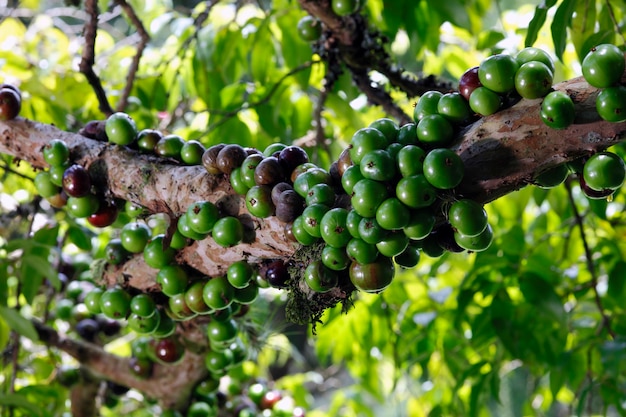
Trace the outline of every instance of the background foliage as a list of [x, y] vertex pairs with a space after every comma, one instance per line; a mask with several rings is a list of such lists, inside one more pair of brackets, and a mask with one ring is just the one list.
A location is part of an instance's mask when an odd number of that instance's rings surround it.
[[[489, 250], [478, 254], [448, 254], [436, 259], [422, 258], [417, 268], [400, 272], [390, 288], [380, 295], [359, 295], [348, 314], [330, 310], [302, 349], [293, 347], [283, 326], [265, 329], [268, 336], [256, 362], [247, 364], [246, 371], [255, 377], [274, 378], [269, 367], [288, 362], [288, 373], [275, 379], [277, 386], [288, 389], [311, 416], [367, 416], [390, 415], [431, 416], [507, 416], [626, 415], [626, 284], [625, 196], [618, 191], [612, 201], [588, 201], [572, 181], [549, 191], [526, 187], [486, 206], [497, 237]], [[132, 0], [128, 3], [138, 12], [150, 38], [125, 108], [141, 128], [159, 128], [205, 144], [236, 143], [261, 149], [276, 141], [305, 145], [316, 163], [327, 167], [347, 144], [353, 132], [385, 114], [380, 107], [372, 106], [353, 83], [349, 71], [328, 66], [296, 32], [297, 22], [305, 13], [297, 1], [213, 2]], [[493, 52], [514, 52], [529, 44], [546, 48], [559, 58], [555, 82], [579, 75], [581, 58], [592, 45], [609, 42], [624, 46], [624, 1], [514, 1], [458, 0], [452, 1], [368, 0], [361, 12], [387, 38], [394, 63], [415, 75], [433, 75], [452, 81]], [[100, 255], [111, 231], [100, 232], [40, 203], [34, 193], [32, 169], [2, 155], [0, 243], [0, 350], [2, 354], [0, 409], [14, 408], [12, 415], [54, 416], [66, 412], [67, 389], [54, 382], [55, 370], [70, 359], [39, 344], [28, 317], [49, 317], [61, 297], [54, 259], [66, 257], [79, 265], [77, 275], [88, 276], [88, 262]], [[18, 3], [0, 1], [0, 81], [18, 84], [25, 95], [21, 116], [75, 132], [89, 120], [104, 118], [92, 88], [78, 69], [83, 43], [84, 10], [55, 1], [26, 0]], [[122, 101], [127, 72], [137, 51], [138, 33], [119, 6], [102, 0], [94, 67], [114, 108]], [[143, 404], [137, 392], [110, 408], [102, 408], [103, 415], [151, 416], [157, 407]], [[416, 99], [390, 87], [382, 73], [369, 74], [409, 114]], [[126, 356], [131, 334], [108, 342], [107, 349]], [[333, 71], [339, 78], [326, 93], [324, 77]], [[280, 303], [281, 294], [267, 291], [266, 302]], [[58, 319], [54, 325], [63, 332], [68, 326]], [[613, 149], [624, 157], [625, 149]]]

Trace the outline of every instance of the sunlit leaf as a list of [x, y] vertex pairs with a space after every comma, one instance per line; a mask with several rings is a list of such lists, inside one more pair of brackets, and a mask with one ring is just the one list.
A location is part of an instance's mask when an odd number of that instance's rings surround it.
[[4, 306], [0, 306], [0, 314], [11, 329], [15, 331], [21, 335], [35, 341], [39, 339], [38, 333], [32, 323], [18, 312], [15, 310]]

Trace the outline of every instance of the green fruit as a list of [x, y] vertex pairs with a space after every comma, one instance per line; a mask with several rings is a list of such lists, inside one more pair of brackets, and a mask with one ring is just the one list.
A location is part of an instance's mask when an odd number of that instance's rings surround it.
[[360, 238], [360, 235], [358, 229], [360, 221], [363, 217], [356, 212], [355, 210], [351, 209], [348, 213], [346, 219], [346, 226], [351, 236], [355, 238]]
[[336, 194], [333, 189], [329, 185], [325, 183], [321, 183], [314, 186], [310, 188], [305, 199], [305, 202], [307, 206], [315, 204], [323, 204], [329, 206], [334, 205]]
[[349, 276], [351, 281], [356, 288], [364, 292], [371, 293], [377, 293], [382, 291], [390, 285], [395, 275], [395, 268], [391, 259], [384, 257], [375, 262], [366, 264], [360, 264], [356, 262], [352, 263], [349, 269]]
[[266, 218], [274, 215], [275, 211], [274, 203], [272, 202], [271, 195], [272, 188], [267, 185], [256, 185], [250, 188], [246, 194], [245, 199], [246, 208], [251, 215], [260, 218]]
[[540, 114], [542, 121], [549, 127], [556, 129], [565, 129], [573, 123], [575, 115], [574, 103], [568, 94], [562, 91], [553, 91], [546, 95], [542, 103]]
[[190, 140], [185, 142], [180, 149], [180, 158], [185, 164], [190, 165], [202, 165], [202, 157], [206, 149], [199, 141], [194, 140]]
[[236, 217], [226, 216], [218, 220], [213, 227], [212, 236], [217, 244], [223, 247], [231, 247], [241, 242], [244, 235], [244, 231], [242, 223]]
[[205, 314], [210, 312], [213, 310], [204, 302], [203, 295], [203, 291], [205, 283], [202, 281], [196, 281], [189, 285], [185, 291], [184, 296], [185, 303], [191, 311], [197, 314]]
[[156, 338], [165, 338], [169, 337], [175, 333], [176, 329], [176, 324], [172, 318], [168, 315], [159, 313], [161, 316], [159, 325], [156, 330], [151, 335]]
[[606, 189], [615, 190], [623, 184], [625, 177], [625, 170], [624, 161], [617, 155], [613, 153], [605, 151], [592, 155], [585, 164], [583, 170], [583, 177], [588, 187], [596, 191], [602, 191]]
[[241, 174], [241, 167], [235, 167], [231, 172], [229, 176], [229, 181], [231, 186], [236, 193], [240, 195], [244, 195], [249, 191], [250, 187], [244, 183]]
[[457, 92], [443, 94], [439, 100], [437, 108], [439, 114], [443, 116], [452, 123], [462, 123], [468, 120], [471, 115], [471, 110], [467, 101], [461, 94]]
[[205, 283], [203, 291], [203, 298], [205, 303], [214, 310], [219, 310], [224, 309], [231, 305], [234, 297], [234, 287], [229, 282], [225, 276], [219, 276], [217, 277], [213, 277]]
[[321, 237], [321, 221], [325, 214], [329, 211], [329, 207], [325, 205], [321, 204], [315, 204], [305, 208], [301, 216], [299, 216], [303, 218], [303, 227], [305, 231], [312, 236], [317, 237], [317, 238]]
[[470, 108], [476, 113], [482, 116], [487, 116], [493, 114], [499, 110], [501, 106], [501, 98], [498, 94], [484, 86], [479, 86], [471, 94], [469, 100]]
[[130, 306], [131, 296], [124, 290], [118, 287], [112, 287], [103, 292], [100, 298], [100, 307], [102, 314], [111, 319], [123, 319], [127, 317], [130, 312]]
[[369, 179], [362, 179], [354, 185], [351, 200], [352, 207], [358, 214], [364, 217], [374, 217], [378, 207], [387, 197], [388, 193], [385, 185], [377, 181]]
[[153, 314], [147, 317], [143, 317], [134, 313], [133, 313], [128, 317], [128, 321], [127, 323], [129, 328], [139, 334], [150, 334], [154, 332], [158, 327], [160, 322], [161, 316], [160, 314]]
[[215, 224], [219, 218], [219, 211], [216, 205], [208, 201], [199, 201], [192, 204], [188, 207], [186, 212], [187, 216], [187, 221], [190, 228], [197, 233], [204, 234], [211, 232]]
[[387, 118], [380, 118], [371, 123], [368, 127], [376, 129], [383, 133], [387, 140], [389, 144], [397, 141], [398, 136], [399, 128], [396, 122], [391, 119]]
[[478, 75], [480, 81], [483, 86], [497, 93], [507, 93], [515, 88], [515, 76], [518, 69], [519, 65], [515, 58], [506, 54], [496, 54], [488, 57], [479, 64]]
[[441, 189], [451, 189], [457, 186], [463, 178], [464, 172], [464, 165], [459, 155], [450, 149], [444, 148], [439, 148], [431, 151], [426, 155], [424, 162], [424, 175], [429, 183], [435, 187]]
[[60, 165], [55, 165], [50, 167], [49, 172], [50, 176], [50, 180], [53, 184], [57, 186], [62, 187], [63, 183], [63, 176], [65, 172], [70, 165], [68, 164], [64, 164]]
[[108, 117], [105, 123], [105, 130], [108, 140], [113, 143], [120, 145], [130, 145], [137, 139], [137, 128], [135, 122], [127, 113], [117, 112]]
[[468, 236], [475, 236], [481, 233], [486, 228], [488, 223], [487, 218], [487, 214], [482, 205], [472, 200], [466, 199], [461, 199], [451, 204], [448, 213], [448, 220], [458, 233]]
[[391, 197], [381, 203], [376, 212], [376, 219], [382, 228], [389, 230], [398, 230], [403, 228], [408, 224], [410, 217], [410, 213], [409, 208], [398, 199], [399, 198]]
[[341, 180], [342, 186], [347, 195], [351, 195], [353, 191], [354, 185], [360, 180], [365, 178], [362, 173], [359, 165], [352, 165], [345, 170], [342, 176]]
[[403, 252], [407, 247], [409, 242], [409, 238], [401, 231], [398, 231], [387, 234], [380, 242], [376, 243], [376, 247], [381, 255], [386, 257], [391, 258]]
[[199, 233], [192, 229], [186, 212], [179, 217], [177, 224], [177, 230], [184, 238], [188, 238], [194, 240], [202, 240], [209, 235], [205, 233]]
[[318, 184], [322, 183], [331, 184], [331, 179], [330, 174], [325, 170], [321, 168], [316, 167], [314, 168], [307, 169], [307, 171], [298, 175], [295, 180], [293, 184], [293, 188], [301, 197], [306, 199], [307, 194], [312, 187]]
[[39, 171], [35, 177], [34, 181], [34, 185], [36, 190], [39, 195], [45, 198], [49, 198], [54, 196], [58, 194], [61, 190], [61, 188], [53, 183], [51, 177], [50, 173], [47, 171]]
[[313, 260], [306, 268], [304, 272], [304, 279], [307, 285], [314, 291], [320, 293], [324, 293], [329, 291], [333, 288], [337, 286], [338, 282], [337, 274], [332, 270], [328, 268], [319, 260]]
[[569, 174], [569, 169], [567, 164], [561, 164], [547, 170], [543, 172], [534, 179], [534, 184], [542, 188], [552, 188], [557, 186], [563, 183], [566, 179]]
[[428, 115], [438, 114], [438, 105], [439, 101], [444, 94], [435, 90], [424, 93], [415, 104], [413, 118], [416, 124], [423, 118]]
[[399, 144], [406, 145], [417, 145], [417, 140], [416, 123], [408, 123], [402, 126], [401, 126], [398, 132], [397, 140]]
[[493, 239], [493, 231], [489, 223], [486, 228], [479, 234], [475, 236], [466, 236], [459, 233], [454, 233], [454, 238], [457, 244], [464, 249], [475, 252], [480, 252], [485, 250], [489, 248]]
[[101, 314], [100, 300], [102, 293], [103, 295], [104, 290], [100, 288], [95, 288], [87, 293], [83, 301], [88, 312], [92, 314]]
[[168, 303], [169, 310], [167, 314], [170, 314], [172, 318], [178, 321], [183, 321], [188, 320], [195, 317], [196, 313], [187, 305], [186, 300], [185, 293], [180, 293], [169, 296]]
[[301, 215], [296, 218], [293, 223], [291, 231], [293, 235], [297, 242], [301, 244], [306, 246], [311, 245], [317, 241], [318, 237], [312, 235], [306, 230], [305, 225], [305, 217]]
[[273, 155], [278, 152], [282, 151], [283, 149], [287, 147], [287, 145], [282, 143], [272, 143], [265, 148], [263, 152], [263, 156], [268, 157], [269, 157]]
[[321, 220], [320, 225], [320, 235], [327, 245], [337, 248], [345, 247], [351, 238], [351, 236], [347, 228], [347, 220], [348, 210], [341, 208], [333, 208], [333, 209], [326, 211]]
[[176, 252], [173, 248], [169, 247], [166, 248], [164, 241], [165, 236], [162, 234], [155, 236], [144, 246], [143, 255], [144, 262], [149, 266], [156, 269], [160, 269], [170, 264], [173, 260]]
[[205, 365], [209, 371], [215, 374], [219, 373], [227, 369], [232, 366], [233, 362], [233, 353], [228, 349], [221, 351], [209, 351], [205, 356]]
[[238, 333], [238, 326], [234, 320], [230, 319], [225, 321], [213, 320], [208, 323], [207, 328], [207, 335], [210, 342], [218, 345], [221, 344], [229, 344], [233, 342], [236, 338]]
[[128, 255], [128, 251], [123, 247], [119, 238], [115, 238], [110, 240], [107, 244], [105, 248], [105, 260], [110, 264], [114, 265], [118, 265], [126, 259]]
[[150, 317], [156, 313], [156, 304], [153, 298], [143, 292], [132, 297], [130, 304], [130, 309], [132, 313], [137, 315], [141, 317]]
[[366, 264], [374, 262], [378, 258], [379, 252], [375, 244], [370, 244], [359, 238], [352, 238], [346, 247], [346, 253], [351, 260], [360, 264]]
[[327, 245], [322, 250], [321, 258], [321, 262], [328, 268], [335, 271], [345, 270], [350, 264], [350, 259], [347, 254], [345, 248], [337, 248]]
[[305, 15], [307, 16], [302, 17], [298, 22], [297, 28], [300, 38], [307, 42], [313, 42], [317, 41], [320, 37], [322, 32], [322, 25], [320, 21], [309, 15]]
[[596, 109], [599, 115], [605, 120], [611, 122], [621, 122], [626, 120], [626, 87], [619, 85], [619, 86], [604, 88], [598, 95], [596, 99]]
[[422, 174], [417, 174], [400, 179], [396, 186], [396, 196], [402, 203], [411, 208], [416, 208], [427, 207], [433, 204], [437, 196], [437, 191]]
[[69, 299], [61, 299], [57, 301], [55, 309], [57, 319], [63, 320], [67, 321], [71, 319], [73, 315], [74, 301]]
[[411, 215], [408, 224], [404, 227], [403, 231], [410, 239], [417, 240], [423, 239], [427, 237], [433, 229], [436, 219], [434, 212], [431, 208], [423, 208], [419, 209], [411, 210]]
[[161, 287], [162, 292], [169, 297], [185, 292], [188, 284], [188, 274], [180, 265], [167, 265], [160, 269], [156, 276], [156, 281]]
[[177, 135], [171, 134], [165, 136], [158, 141], [155, 147], [154, 152], [158, 155], [165, 158], [173, 158], [179, 160], [181, 159], [181, 151], [185, 143], [184, 139]]
[[542, 49], [534, 47], [526, 47], [517, 53], [515, 57], [518, 62], [520, 66], [528, 62], [535, 61], [541, 62], [547, 66], [550, 70], [553, 75], [555, 71], [555, 67], [554, 62], [552, 58], [547, 52]]
[[332, 0], [331, 5], [333, 12], [339, 16], [346, 16], [356, 12], [358, 10], [360, 2], [359, 0]]
[[360, 163], [360, 169], [364, 178], [380, 181], [386, 181], [390, 180], [395, 176], [396, 170], [396, 166], [394, 158], [385, 150], [381, 149], [377, 149], [369, 152], [364, 155], [363, 156]]
[[398, 265], [405, 268], [412, 268], [416, 266], [419, 262], [420, 258], [420, 252], [419, 248], [415, 245], [409, 244], [405, 250], [401, 253], [397, 255], [393, 258], [394, 262]]
[[67, 210], [73, 217], [78, 218], [86, 218], [92, 215], [97, 212], [100, 205], [98, 198], [95, 195], [89, 194], [82, 197], [68, 197], [66, 205]]
[[131, 253], [139, 253], [143, 252], [145, 247], [150, 239], [151, 235], [151, 230], [145, 223], [137, 222], [131, 222], [124, 225], [120, 233], [120, 240], [123, 248]]
[[518, 70], [515, 76], [515, 88], [518, 94], [524, 98], [529, 99], [534, 99], [542, 97], [548, 94], [552, 87], [553, 77], [553, 72], [544, 63], [537, 61], [532, 61], [523, 64]]
[[242, 288], [235, 288], [234, 293], [234, 301], [240, 304], [247, 305], [251, 304], [257, 299], [259, 291], [259, 287], [256, 283], [251, 281], [246, 287]]
[[352, 136], [349, 151], [350, 157], [353, 163], [359, 165], [365, 154], [375, 150], [383, 150], [390, 144], [384, 134], [378, 130], [373, 128], [368, 127], [357, 130]]
[[66, 165], [69, 161], [69, 149], [66, 143], [59, 139], [54, 139], [47, 143], [44, 147], [42, 152], [45, 162], [51, 166], [61, 166]]
[[248, 286], [251, 281], [254, 270], [252, 266], [248, 262], [244, 260], [240, 260], [232, 263], [227, 269], [227, 274], [226, 276], [229, 283], [235, 288], [244, 288]]
[[604, 88], [612, 86], [619, 82], [623, 74], [625, 67], [624, 54], [617, 46], [610, 44], [602, 44], [595, 47], [586, 55], [581, 64], [583, 77], [591, 85], [597, 88]]
[[240, 172], [239, 174], [243, 183], [249, 188], [250, 188], [256, 185], [255, 178], [254, 174], [257, 166], [265, 157], [261, 154], [251, 154], [244, 159], [240, 167]]
[[358, 237], [367, 243], [371, 244], [375, 244], [382, 240], [387, 235], [389, 231], [381, 226], [375, 218], [362, 218], [359, 223], [358, 230]]

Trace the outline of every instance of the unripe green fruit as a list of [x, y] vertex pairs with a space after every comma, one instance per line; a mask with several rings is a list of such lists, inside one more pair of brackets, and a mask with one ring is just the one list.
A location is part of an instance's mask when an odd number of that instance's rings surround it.
[[120, 145], [129, 145], [135, 141], [137, 136], [137, 128], [135, 122], [127, 113], [117, 112], [108, 117], [105, 123], [105, 131], [110, 142]]
[[512, 56], [505, 54], [495, 54], [484, 59], [479, 66], [478, 73], [479, 80], [483, 86], [497, 93], [507, 93], [515, 88], [515, 76], [519, 66], [518, 62]]
[[622, 76], [625, 68], [624, 54], [617, 46], [610, 44], [602, 44], [593, 48], [584, 58], [581, 65], [583, 76], [589, 84], [597, 88], [604, 88], [609, 87], [618, 83]]

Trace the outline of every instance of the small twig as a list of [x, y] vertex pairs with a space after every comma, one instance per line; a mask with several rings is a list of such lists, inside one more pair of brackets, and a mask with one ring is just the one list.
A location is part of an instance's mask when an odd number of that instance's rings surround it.
[[137, 31], [139, 35], [140, 39], [139, 45], [137, 47], [137, 52], [133, 58], [127, 76], [127, 81], [123, 91], [119, 102], [117, 106], [118, 111], [124, 110], [128, 102], [128, 98], [130, 95], [139, 66], [142, 55], [150, 39], [150, 37], [134, 10], [132, 6], [128, 4], [125, 0], [116, 0], [116, 3], [122, 8]]
[[600, 296], [598, 292], [598, 278], [593, 261], [593, 255], [588, 243], [584, 229], [583, 218], [577, 208], [572, 192], [570, 183], [566, 180], [565, 185], [576, 223], [579, 229], [584, 250], [587, 268], [591, 276], [591, 281], [594, 298], [595, 303], [602, 318], [602, 322], [598, 329], [598, 333], [604, 328], [610, 336], [614, 339], [616, 335], [612, 329], [610, 319], [606, 313]]
[[109, 103], [101, 82], [93, 68], [95, 64], [95, 44], [97, 32], [98, 20], [98, 15], [97, 0], [85, 0], [85, 9], [89, 19], [85, 22], [84, 31], [85, 44], [82, 55], [81, 61], [79, 67], [80, 72], [84, 74], [95, 93], [99, 103], [99, 109], [105, 116], [109, 116], [114, 112]]
[[626, 43], [626, 38], [623, 33], [620, 29], [620, 25], [615, 16], [613, 8], [610, 1], [606, 0], [605, 0], [606, 6], [609, 13], [609, 15], [617, 33], [621, 36], [622, 40], [622, 41]]
[[375, 85], [369, 76], [366, 71], [350, 68], [353, 75], [353, 79], [358, 87], [367, 97], [372, 104], [379, 105], [384, 109], [386, 113], [397, 119], [401, 125], [411, 122], [412, 118], [408, 115], [398, 106], [394, 102], [389, 93]]

